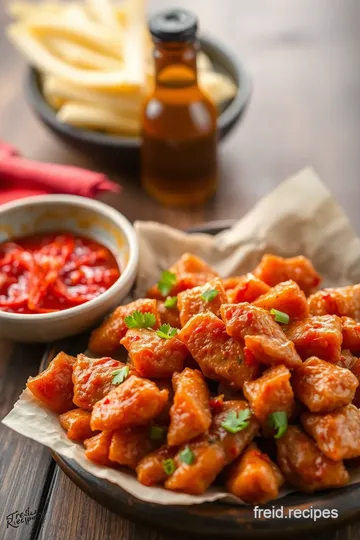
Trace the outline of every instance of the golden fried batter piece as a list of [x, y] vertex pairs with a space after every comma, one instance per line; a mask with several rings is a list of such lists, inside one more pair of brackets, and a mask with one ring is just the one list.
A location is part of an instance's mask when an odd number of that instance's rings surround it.
[[246, 276], [244, 275], [240, 275], [242, 276], [230, 276], [226, 278], [222, 278], [222, 283], [224, 288], [227, 293], [232, 290], [238, 285], [243, 282], [243, 281]]
[[90, 419], [91, 415], [90, 412], [79, 409], [74, 409], [60, 415], [59, 418], [60, 423], [63, 428], [67, 432], [67, 436], [70, 440], [79, 441], [83, 441], [91, 437], [95, 434], [91, 429], [90, 424]]
[[109, 458], [109, 450], [111, 442], [112, 436], [112, 431], [103, 431], [98, 434], [84, 441], [85, 450], [85, 454], [88, 459], [100, 465], [108, 466], [113, 467], [116, 463], [111, 462]]
[[346, 316], [360, 322], [360, 284], [355, 285], [336, 288], [328, 288], [317, 292], [309, 297], [308, 302], [310, 313], [313, 315], [321, 315], [330, 314], [337, 315], [341, 317]]
[[226, 464], [230, 463], [238, 457], [257, 434], [259, 430], [259, 424], [254, 415], [250, 414], [245, 428], [235, 433], [231, 433], [224, 428], [222, 424], [226, 422], [229, 418], [229, 413], [239, 415], [242, 411], [250, 409], [249, 404], [244, 400], [231, 400], [229, 401], [224, 401], [222, 407], [214, 414], [209, 437], [211, 442], [220, 445], [224, 452]]
[[261, 296], [253, 302], [253, 305], [260, 307], [268, 311], [275, 309], [289, 315], [290, 319], [302, 319], [308, 316], [308, 306], [306, 297], [304, 293], [294, 281], [285, 281], [271, 288], [269, 292]]
[[[168, 293], [169, 296], [174, 296], [183, 291], [206, 283], [218, 275], [206, 262], [199, 257], [189, 253], [185, 253], [169, 268], [169, 272], [173, 273], [176, 277], [176, 281], [173, 285]], [[147, 291], [147, 296], [151, 298], [155, 298], [159, 300], [164, 300], [165, 298], [156, 284]]]
[[181, 328], [180, 317], [179, 310], [177, 306], [171, 307], [165, 307], [165, 302], [161, 301], [157, 301], [157, 307], [159, 315], [161, 320], [161, 324], [168, 324], [174, 328]]
[[154, 382], [139, 377], [134, 374], [127, 379], [94, 405], [91, 417], [91, 428], [94, 430], [113, 430], [140, 425], [147, 424], [160, 413], [165, 406], [168, 400], [168, 391], [159, 389]]
[[342, 349], [341, 352], [341, 356], [339, 362], [337, 362], [338, 367], [343, 367], [348, 369], [352, 371], [354, 367], [355, 369], [357, 364], [360, 360], [357, 357], [352, 354], [350, 350], [346, 349]]
[[184, 343], [193, 357], [199, 365], [205, 377], [219, 381], [230, 382], [241, 389], [245, 381], [255, 378], [259, 370], [258, 366], [247, 366], [244, 361], [243, 349], [240, 343], [226, 333], [225, 324], [217, 316], [210, 312], [204, 312], [196, 315], [190, 319], [178, 334], [178, 336]]
[[221, 306], [221, 315], [226, 327], [227, 333], [238, 340], [250, 350], [258, 362], [269, 365], [283, 364], [291, 368], [301, 365], [301, 360], [295, 349], [294, 345], [286, 336], [283, 331], [270, 314], [265, 310], [248, 303], [242, 303], [240, 304], [225, 304]]
[[153, 446], [149, 434], [149, 426], [137, 426], [114, 431], [111, 440], [109, 451], [109, 459], [121, 465], [135, 469], [140, 460], [152, 450]]
[[120, 343], [128, 350], [132, 364], [138, 373], [142, 376], [156, 379], [159, 378], [170, 378], [174, 372], [179, 372], [183, 369], [185, 360], [189, 354], [187, 348], [177, 336], [167, 339], [160, 337], [155, 330], [139, 329], [130, 329]]
[[347, 406], [327, 414], [303, 413], [300, 418], [306, 432], [313, 438], [320, 449], [328, 458], [334, 461], [340, 461], [344, 459], [352, 459], [360, 456], [360, 410], [352, 404]]
[[73, 368], [76, 358], [61, 352], [50, 362], [48, 367], [38, 375], [34, 377], [30, 377], [27, 382], [27, 387], [34, 395], [38, 399], [46, 405], [51, 410], [59, 414], [69, 411], [73, 406], [73, 384], [72, 380]]
[[321, 360], [315, 357], [311, 357], [304, 362], [294, 373], [292, 377], [292, 385], [295, 395], [300, 401], [306, 405], [311, 412], [330, 412], [338, 408], [349, 404], [353, 399], [359, 382], [355, 375], [348, 370]]
[[211, 416], [209, 403], [210, 395], [206, 382], [200, 371], [187, 368], [181, 373], [175, 373], [172, 379], [175, 393], [173, 405], [170, 410], [170, 416], [171, 420], [167, 437], [168, 444], [171, 446], [179, 446], [205, 432], [209, 429], [211, 422]]
[[243, 453], [233, 464], [228, 472], [226, 484], [227, 491], [240, 498], [246, 503], [254, 505], [264, 504], [278, 497], [279, 491], [284, 482], [284, 478], [280, 470], [276, 464], [272, 462], [268, 455], [260, 451], [254, 443], [251, 443]]
[[349, 317], [341, 317], [343, 338], [342, 347], [345, 349], [349, 349], [355, 351], [360, 351], [360, 323]]
[[343, 367], [349, 369], [355, 376], [359, 380], [359, 385], [356, 390], [355, 395], [352, 402], [356, 407], [360, 408], [360, 359], [352, 354], [351, 351], [343, 349], [340, 360], [337, 364], [339, 367]]
[[220, 306], [227, 301], [227, 297], [221, 281], [219, 278], [215, 278], [204, 285], [187, 290], [178, 294], [178, 305], [180, 312], [180, 322], [183, 327], [186, 323], [193, 315], [207, 311], [210, 311], [216, 315], [219, 315]]
[[234, 288], [227, 291], [228, 302], [236, 304], [237, 303], [248, 302], [250, 303], [256, 300], [257, 298], [266, 293], [269, 292], [270, 288], [268, 285], [250, 273], [249, 273], [239, 279], [238, 277], [238, 281]]
[[294, 400], [294, 396], [290, 381], [291, 374], [288, 368], [283, 365], [279, 365], [266, 370], [259, 378], [253, 381], [249, 381], [244, 384], [243, 392], [245, 397], [248, 401], [255, 416], [260, 422], [265, 422], [270, 414], [277, 412], [286, 412], [288, 417], [290, 417], [294, 409], [295, 404]]
[[170, 271], [176, 274], [191, 273], [206, 273], [211, 274], [215, 277], [218, 276], [214, 269], [201, 258], [193, 254], [187, 252], [182, 254], [180, 258], [170, 267]]
[[286, 432], [281, 438], [277, 440], [277, 461], [282, 473], [289, 482], [301, 490], [308, 493], [329, 488], [341, 487], [348, 483], [349, 479], [349, 475], [344, 466], [342, 461], [335, 462], [327, 458], [316, 445], [313, 440], [304, 433], [297, 426], [289, 426]]
[[160, 390], [164, 389], [168, 391], [168, 400], [160, 413], [156, 418], [156, 421], [160, 424], [167, 427], [170, 423], [170, 410], [173, 403], [174, 393], [172, 381], [169, 377], [165, 379], [157, 379], [156, 384]]
[[304, 319], [300, 321], [294, 321], [286, 328], [285, 332], [289, 340], [293, 342], [298, 353], [304, 361], [311, 356], [315, 356], [331, 363], [335, 363], [339, 361], [341, 353], [341, 345], [343, 340], [341, 319], [334, 315], [325, 315], [323, 316], [315, 316]]
[[198, 495], [204, 493], [214, 480], [225, 464], [225, 458], [223, 449], [217, 444], [211, 444], [206, 437], [192, 442], [187, 446], [193, 454], [193, 462], [189, 464], [182, 461], [180, 455], [184, 447], [181, 448], [175, 458], [176, 469], [168, 478], [165, 483], [165, 487], [170, 490], [184, 492], [190, 494]]
[[73, 372], [74, 394], [74, 403], [79, 407], [86, 410], [91, 411], [96, 402], [103, 398], [107, 394], [116, 387], [112, 383], [115, 371], [126, 366], [122, 363], [109, 357], [101, 358], [89, 358], [83, 354], [79, 354], [75, 363]]
[[152, 313], [156, 318], [155, 328], [159, 327], [161, 323], [156, 301], [155, 300], [144, 298], [146, 299], [140, 299], [123, 306], [119, 306], [100, 326], [92, 332], [89, 343], [89, 349], [95, 354], [103, 356], [110, 356], [118, 350], [120, 346], [120, 341], [125, 335], [128, 329], [125, 323], [125, 318], [136, 311], [143, 313]]
[[266, 253], [259, 264], [254, 271], [254, 275], [272, 287], [284, 281], [292, 280], [296, 282], [307, 296], [319, 286], [321, 280], [320, 276], [316, 271], [309, 259], [303, 256], [299, 256], [290, 258], [284, 258]]
[[145, 456], [138, 464], [136, 468], [137, 478], [140, 483], [147, 486], [151, 486], [164, 483], [167, 478], [167, 475], [164, 468], [164, 461], [174, 458], [174, 457], [178, 450], [177, 447], [170, 447], [164, 444], [163, 446]]

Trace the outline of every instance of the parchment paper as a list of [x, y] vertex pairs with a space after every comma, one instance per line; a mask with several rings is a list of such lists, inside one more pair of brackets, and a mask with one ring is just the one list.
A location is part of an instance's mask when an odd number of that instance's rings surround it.
[[[185, 250], [197, 254], [212, 264], [223, 277], [244, 273], [253, 269], [265, 251], [284, 256], [305, 255], [311, 259], [314, 265], [324, 278], [324, 285], [338, 286], [360, 282], [360, 242], [343, 211], [335, 201], [312, 169], [307, 169], [280, 184], [271, 194], [261, 200], [247, 215], [237, 222], [233, 228], [214, 237], [202, 234], [190, 235], [154, 222], [137, 222], [135, 226], [140, 244], [140, 259], [137, 290], [139, 297], [151, 285], [158, 280], [160, 272], [169, 267]], [[113, 482], [141, 500], [169, 505], [173, 504], [188, 505], [222, 499], [227, 502], [243, 504], [240, 500], [214, 487], [201, 497], [170, 492], [162, 488], [146, 487], [137, 482], [134, 474], [126, 469], [116, 470], [94, 464], [86, 459], [82, 445], [69, 441], [59, 423], [57, 415], [46, 409], [29, 391], [25, 390], [11, 412], [6, 417], [2, 423], [23, 435], [42, 443], [65, 457], [73, 459], [86, 470], [96, 476]], [[360, 468], [351, 472], [351, 483], [360, 483]], [[283, 489], [280, 496], [284, 496], [289, 490]]]

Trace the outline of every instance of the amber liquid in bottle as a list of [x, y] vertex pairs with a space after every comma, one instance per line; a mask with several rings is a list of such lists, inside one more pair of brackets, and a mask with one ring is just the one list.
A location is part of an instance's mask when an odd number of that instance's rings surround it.
[[200, 89], [197, 82], [196, 55], [196, 44], [193, 40], [184, 42], [166, 42], [156, 41], [154, 54], [156, 74], [154, 91], [145, 104], [143, 116], [142, 177], [143, 186], [149, 194], [163, 204], [179, 206], [185, 206], [203, 203], [215, 192], [217, 180], [217, 155], [216, 108]]

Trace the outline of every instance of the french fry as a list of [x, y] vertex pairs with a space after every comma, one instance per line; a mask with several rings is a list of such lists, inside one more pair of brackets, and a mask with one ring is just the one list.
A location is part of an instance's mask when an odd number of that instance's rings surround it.
[[110, 0], [87, 0], [90, 9], [94, 15], [96, 20], [103, 25], [116, 31], [120, 31], [122, 29], [122, 25], [120, 23], [114, 6], [112, 5]]
[[130, 95], [118, 94], [108, 95], [94, 90], [90, 90], [70, 84], [66, 81], [52, 75], [46, 75], [43, 81], [43, 91], [46, 98], [49, 103], [58, 103], [62, 104], [67, 101], [81, 102], [113, 110], [130, 118], [139, 118], [142, 102], [142, 97], [140, 93], [133, 93]]
[[103, 89], [107, 91], [115, 92], [122, 90], [129, 92], [140, 90], [140, 85], [129, 80], [124, 69], [109, 72], [91, 71], [87, 71], [71, 66], [57, 58], [45, 47], [45, 45], [20, 23], [9, 26], [7, 30], [8, 37], [28, 59], [32, 65], [35, 65], [40, 71], [58, 76], [74, 84], [92, 89]]
[[199, 51], [197, 55], [197, 65], [198, 71], [213, 71], [213, 67], [211, 61], [207, 55], [202, 51]]
[[51, 37], [46, 39], [46, 44], [53, 53], [69, 64], [82, 68], [87, 69], [110, 71], [115, 71], [123, 68], [123, 64], [122, 60], [114, 58], [91, 49], [77, 43], [73, 43], [63, 38], [55, 38]]
[[[8, 15], [19, 20], [23, 20], [39, 12], [39, 4], [30, 3], [21, 1], [15, 1], [17, 0], [7, 2], [6, 9]], [[43, 2], [40, 8], [42, 13], [48, 13], [57, 15], [64, 11], [64, 4], [57, 2]]]
[[127, 0], [123, 1], [121, 6], [116, 6], [115, 9], [116, 17], [118, 21], [123, 27], [126, 25], [127, 21], [127, 14], [126, 16], [127, 8]]
[[75, 6], [64, 11], [64, 16], [54, 17], [47, 14], [39, 14], [28, 19], [22, 23], [25, 30], [27, 30], [36, 37], [40, 38], [44, 36], [58, 37], [92, 48], [98, 52], [104, 53], [116, 58], [122, 58], [121, 50], [123, 46], [123, 42], [120, 35], [116, 36], [101, 26], [90, 21], [82, 10]]
[[206, 92], [216, 105], [220, 105], [222, 103], [231, 99], [235, 96], [237, 89], [236, 85], [230, 78], [223, 74], [212, 71], [205, 71], [203, 72], [199, 72], [199, 84], [203, 91]]
[[144, 84], [145, 64], [145, 32], [143, 23], [145, 16], [144, 0], [132, 0], [127, 9], [127, 26], [125, 31], [124, 48], [124, 59], [126, 72], [130, 80], [139, 84]]
[[139, 119], [129, 119], [120, 114], [116, 113], [111, 109], [77, 102], [66, 102], [60, 109], [57, 114], [57, 119], [61, 122], [77, 127], [115, 132], [135, 136], [139, 134], [140, 130], [140, 123]]
[[[7, 32], [10, 39], [23, 54], [42, 74], [43, 92], [46, 100], [57, 112], [59, 121], [83, 128], [101, 130], [111, 133], [138, 135], [140, 131], [140, 113], [144, 97], [154, 85], [154, 63], [151, 53], [152, 49], [151, 38], [145, 23], [144, 0], [124, 0], [119, 6], [111, 0], [89, 0], [66, 2], [45, 1], [35, 4], [14, 0], [7, 8], [9, 13], [20, 21], [9, 26]], [[200, 50], [197, 59], [199, 83], [201, 87], [217, 105], [234, 97], [237, 87], [230, 78], [220, 73], [216, 73], [208, 56]]]

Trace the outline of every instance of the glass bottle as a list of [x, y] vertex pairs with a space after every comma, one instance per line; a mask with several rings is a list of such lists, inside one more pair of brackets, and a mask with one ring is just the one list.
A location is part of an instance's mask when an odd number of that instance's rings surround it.
[[198, 86], [196, 60], [197, 44], [196, 40], [197, 20], [193, 14], [183, 9], [171, 9], [157, 14], [151, 18], [149, 26], [154, 44], [155, 76], [155, 88], [145, 103], [142, 122], [143, 128], [143, 140], [141, 153], [142, 163], [142, 183], [147, 192], [162, 204], [180, 206], [185, 206], [203, 203], [215, 192], [217, 179], [217, 154], [216, 107]]

